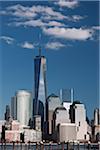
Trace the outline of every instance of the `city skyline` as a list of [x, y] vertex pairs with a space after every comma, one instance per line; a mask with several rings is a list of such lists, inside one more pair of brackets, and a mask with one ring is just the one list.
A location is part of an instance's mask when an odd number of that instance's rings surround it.
[[[47, 62], [47, 72], [48, 94], [49, 95], [52, 93], [56, 93], [62, 88], [74, 88], [75, 94], [75, 100], [79, 100], [85, 104], [87, 109], [87, 115], [92, 119], [94, 108], [98, 107], [99, 101], [99, 86], [98, 88], [99, 80], [99, 41], [98, 37], [100, 27], [99, 24], [99, 1], [87, 2], [80, 2], [76, 1], [69, 4], [70, 3], [51, 2], [45, 1], [47, 2], [40, 2], [5, 2], [1, 2], [0, 15], [0, 22], [1, 20], [0, 29], [0, 58], [1, 69], [0, 78], [0, 118], [4, 118], [3, 113], [4, 115], [5, 106], [10, 103], [11, 97], [14, 96], [15, 92], [20, 89], [27, 89], [33, 92], [34, 70], [34, 62], [33, 60], [38, 53], [39, 45], [42, 49], [42, 54], [46, 56]], [[41, 35], [41, 38], [38, 37]], [[92, 14], [94, 14], [94, 18]]]

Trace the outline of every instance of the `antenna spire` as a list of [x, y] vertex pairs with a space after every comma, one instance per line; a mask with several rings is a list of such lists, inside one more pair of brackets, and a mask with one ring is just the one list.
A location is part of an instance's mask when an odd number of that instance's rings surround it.
[[41, 32], [39, 35], [39, 40], [40, 44], [39, 49], [39, 56], [41, 56]]
[[39, 48], [39, 56], [41, 56], [41, 45]]

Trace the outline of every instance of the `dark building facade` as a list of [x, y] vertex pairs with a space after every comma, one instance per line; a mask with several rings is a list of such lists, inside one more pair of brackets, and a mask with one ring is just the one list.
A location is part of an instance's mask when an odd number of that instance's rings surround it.
[[[46, 58], [44, 56], [38, 55], [40, 56], [36, 56], [34, 60], [34, 115], [39, 115], [43, 113], [42, 110], [43, 112], [42, 108], [41, 110], [39, 109], [40, 105], [42, 106], [40, 103], [40, 102], [43, 103], [44, 109], [44, 121], [45, 119], [45, 106], [47, 94], [47, 90], [46, 75]], [[43, 116], [40, 117], [43, 118]]]
[[10, 107], [11, 106], [7, 105], [6, 106], [5, 119], [7, 121], [9, 121], [10, 115]]

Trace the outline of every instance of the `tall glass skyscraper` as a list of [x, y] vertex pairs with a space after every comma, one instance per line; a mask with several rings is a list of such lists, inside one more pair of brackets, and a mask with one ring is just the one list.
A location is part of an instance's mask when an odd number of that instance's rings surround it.
[[[43, 101], [43, 103], [45, 107], [45, 102], [47, 97], [47, 93], [46, 80], [46, 58], [44, 56], [38, 55], [40, 56], [36, 56], [34, 60], [34, 107], [35, 105], [34, 110], [34, 115], [38, 115], [39, 113], [39, 99], [42, 103]], [[45, 114], [45, 109], [44, 112]]]

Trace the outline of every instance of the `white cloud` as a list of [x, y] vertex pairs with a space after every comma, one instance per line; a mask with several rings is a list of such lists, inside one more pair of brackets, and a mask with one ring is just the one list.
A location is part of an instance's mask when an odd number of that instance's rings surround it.
[[64, 7], [71, 8], [71, 9], [76, 7], [77, 5], [78, 7], [78, 1], [74, 0], [71, 1], [67, 0], [60, 0], [57, 2], [54, 3], [57, 4], [61, 7]]
[[53, 10], [53, 8], [46, 6], [33, 6], [29, 9], [35, 12], [36, 13], [40, 13], [44, 16], [48, 16], [55, 17], [57, 19], [63, 19], [66, 17], [59, 12]]
[[56, 21], [48, 21], [50, 22], [46, 24], [49, 26], [56, 26], [60, 27], [61, 26], [66, 26], [64, 24]]
[[72, 17], [72, 21], [76, 22], [85, 18], [86, 18], [86, 16], [74, 15]]
[[65, 28], [55, 27], [53, 28], [43, 28], [43, 30], [45, 34], [54, 36], [60, 38], [64, 38], [70, 40], [86, 40], [92, 38], [93, 34], [93, 30], [89, 29], [75, 28]]
[[7, 12], [6, 10], [7, 13], [17, 17], [28, 18], [32, 18], [33, 17], [34, 18], [37, 14], [33, 11], [29, 8], [31, 7], [25, 7], [19, 4], [15, 5], [12, 6], [8, 7], [7, 8]]
[[45, 23], [44, 23], [39, 19], [35, 20], [33, 20], [25, 21], [15, 22], [14, 24], [17, 26], [21, 26], [21, 25], [25, 26], [38, 27], [45, 26]]
[[[63, 23], [60, 22], [64, 20], [67, 21], [65, 20], [72, 21], [80, 21], [78, 20], [83, 19], [83, 17], [79, 15], [67, 16], [69, 15], [64, 15], [60, 12], [53, 9], [52, 7], [39, 5], [34, 5], [30, 7], [21, 5], [22, 4], [16, 4], [18, 5], [13, 5], [6, 8], [4, 12], [4, 10], [0, 11], [2, 12], [2, 15], [9, 15], [13, 16], [12, 19], [8, 25], [23, 26], [40, 27], [44, 27], [49, 26], [47, 27], [59, 26], [57, 27], [62, 26], [67, 26]], [[68, 2], [68, 4], [71, 3], [70, 5], [72, 6], [72, 4], [74, 5], [78, 2], [74, 1], [75, 2], [71, 1], [72, 2]]]
[[6, 36], [0, 36], [0, 39], [3, 40], [8, 44], [13, 44], [14, 40], [14, 38]]
[[7, 14], [6, 11], [2, 10], [1, 12], [0, 10], [0, 15], [6, 15]]
[[86, 16], [74, 15], [70, 16], [66, 16], [66, 20], [70, 21], [75, 22], [82, 20], [82, 19], [86, 18]]
[[8, 7], [7, 8], [5, 11], [1, 11], [4, 12], [1, 14], [4, 14], [9, 15], [9, 14], [23, 19], [24, 18], [28, 19], [33, 18], [34, 18], [39, 15], [43, 16], [42, 15], [45, 17], [45, 16], [50, 17], [51, 17], [55, 18], [59, 20], [59, 19], [63, 19], [67, 17], [65, 16], [59, 12], [58, 12], [54, 10], [53, 9], [53, 8], [46, 6], [39, 6], [41, 5], [29, 7], [23, 6], [19, 4], [17, 5], [15, 5]]
[[22, 21], [23, 22], [19, 21], [21, 22], [15, 22], [14, 25], [17, 26], [24, 26], [37, 27], [51, 27], [56, 26], [60, 27], [61, 26], [66, 26], [64, 24], [57, 21], [55, 21], [43, 22], [42, 20], [38, 19], [36, 20]]
[[28, 7], [18, 4], [19, 5], [14, 5], [6, 8], [4, 12], [4, 10], [2, 10], [2, 15], [9, 15], [13, 16], [12, 18], [12, 22], [11, 20], [9, 24], [8, 22], [8, 25], [12, 25], [19, 26], [23, 25], [24, 26], [40, 27], [47, 26], [64, 26], [64, 24], [59, 22], [62, 21], [64, 19], [68, 19], [68, 17], [64, 15], [60, 12], [56, 11], [51, 7], [45, 6], [39, 6], [41, 5], [36, 6], [34, 5], [30, 7]]
[[46, 48], [49, 49], [57, 50], [65, 46], [65, 45], [59, 42], [49, 42], [46, 44]]
[[27, 42], [25, 42], [22, 44], [21, 45], [22, 48], [33, 49], [34, 47], [34, 45], [26, 41]]
[[92, 29], [96, 30], [100, 30], [100, 26], [93, 26]]

